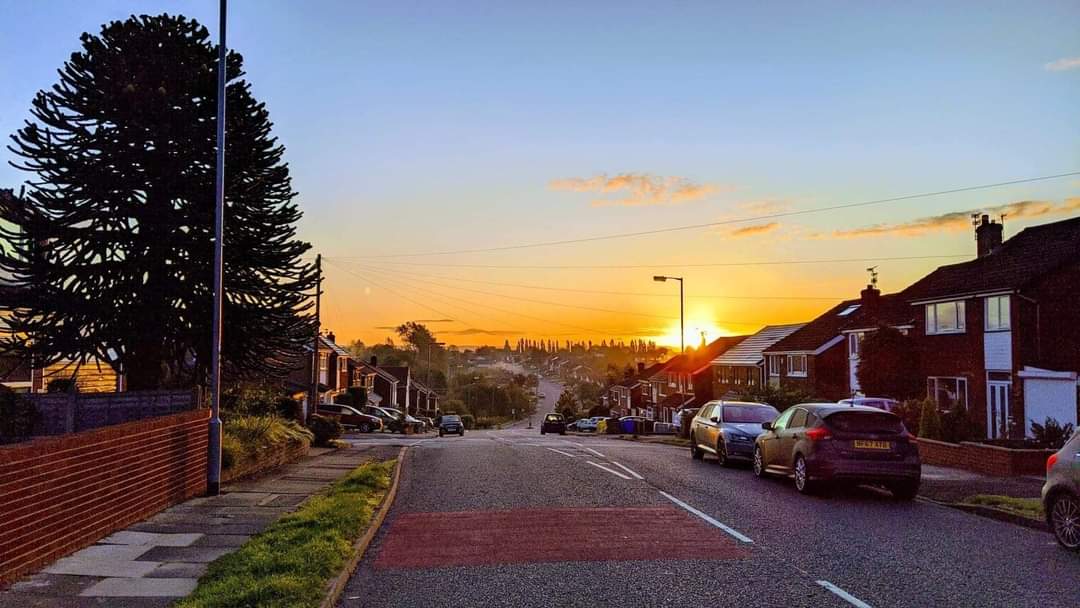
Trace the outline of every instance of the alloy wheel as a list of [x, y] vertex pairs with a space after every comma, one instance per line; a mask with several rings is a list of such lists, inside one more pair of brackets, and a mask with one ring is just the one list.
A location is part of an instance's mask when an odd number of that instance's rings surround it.
[[800, 456], [796, 458], [794, 476], [795, 474], [795, 484], [798, 491], [805, 492], [807, 484], [807, 473], [805, 460]]
[[1056, 538], [1064, 547], [1074, 550], [1080, 549], [1080, 498], [1067, 494], [1056, 499], [1051, 509], [1051, 524]]
[[717, 442], [716, 454], [718, 462], [721, 466], [725, 466], [727, 463], [726, 444], [722, 439]]
[[763, 458], [760, 447], [755, 447], [753, 458], [753, 470], [755, 475], [759, 477], [764, 477], [764, 467]]

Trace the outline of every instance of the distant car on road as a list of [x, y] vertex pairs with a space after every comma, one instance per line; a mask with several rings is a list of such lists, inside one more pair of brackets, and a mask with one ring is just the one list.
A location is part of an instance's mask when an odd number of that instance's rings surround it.
[[855, 398], [844, 399], [838, 402], [842, 405], [858, 405], [877, 408], [886, 411], [892, 412], [895, 407], [900, 403], [897, 400], [879, 397], [853, 397]]
[[445, 434], [452, 433], [460, 436], [464, 436], [465, 430], [462, 419], [457, 415], [445, 415], [440, 418], [438, 433], [441, 438]]
[[335, 418], [343, 427], [355, 429], [362, 433], [367, 433], [381, 431], [383, 427], [383, 423], [378, 417], [362, 413], [353, 407], [339, 404], [319, 404], [317, 408], [318, 413]]
[[600, 418], [584, 418], [576, 421], [576, 430], [583, 432], [595, 432]]
[[1074, 432], [1071, 438], [1062, 449], [1050, 456], [1047, 462], [1047, 479], [1042, 489], [1043, 502], [1048, 524], [1058, 542], [1064, 547], [1073, 551], [1080, 551], [1080, 432]]
[[898, 499], [911, 500], [917, 495], [921, 474], [921, 463], [917, 448], [898, 416], [875, 408], [830, 403], [826, 404], [802, 404], [789, 408], [773, 421], [761, 424], [765, 431], [756, 439], [753, 457], [754, 474], [760, 478], [774, 473], [794, 477], [796, 489], [802, 493], [811, 493], [825, 482], [844, 482], [883, 485]]
[[550, 432], [564, 435], [566, 430], [566, 423], [565, 419], [561, 414], [555, 413], [550, 413], [545, 415], [544, 419], [541, 426], [541, 434], [543, 435]]
[[379, 418], [382, 423], [383, 429], [392, 432], [403, 432], [403, 424], [395, 410], [369, 405], [362, 408], [363, 413]]
[[755, 441], [764, 431], [761, 423], [770, 422], [779, 416], [779, 411], [769, 405], [760, 403], [735, 401], [710, 401], [703, 406], [692, 420], [690, 428], [691, 455], [693, 459], [702, 459], [706, 452], [716, 456], [720, 464], [726, 466], [733, 460], [751, 461], [753, 457]]
[[[418, 419], [410, 415], [406, 414], [404, 416], [404, 424], [412, 428], [414, 432], [419, 432], [423, 430], [423, 423]], [[402, 413], [400, 410], [392, 408], [381, 408], [401, 420]]]

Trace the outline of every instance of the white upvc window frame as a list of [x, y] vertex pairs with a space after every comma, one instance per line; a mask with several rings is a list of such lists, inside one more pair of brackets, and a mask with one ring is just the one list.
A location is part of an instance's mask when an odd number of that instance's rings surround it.
[[949, 382], [951, 381], [956, 388], [955, 402], [960, 405], [963, 410], [967, 410], [970, 406], [969, 398], [970, 390], [968, 378], [959, 376], [929, 376], [927, 379], [927, 397], [935, 402], [938, 406], [939, 410], [945, 411], [951, 409], [948, 404], [942, 404], [938, 398], [939, 390], [944, 389], [940, 385], [942, 381]]
[[1002, 295], [988, 296], [984, 298], [984, 330], [988, 332], [1011, 331], [1011, 307], [1010, 296], [1007, 294]]
[[[787, 377], [804, 378], [808, 376], [808, 358], [806, 354], [788, 354], [786, 357], [787, 373]], [[795, 364], [796, 361], [801, 361], [801, 370], [798, 370], [800, 366]]]
[[[927, 335], [938, 335], [961, 334], [966, 332], [966, 304], [965, 300], [950, 300], [946, 301], [925, 304], [925, 327]], [[953, 320], [955, 323], [955, 327], [941, 329], [942, 307], [947, 305], [953, 305], [955, 312], [955, 316]]]
[[769, 354], [767, 363], [768, 369], [768, 377], [781, 377], [781, 362], [783, 359], [783, 355], [773, 355]]

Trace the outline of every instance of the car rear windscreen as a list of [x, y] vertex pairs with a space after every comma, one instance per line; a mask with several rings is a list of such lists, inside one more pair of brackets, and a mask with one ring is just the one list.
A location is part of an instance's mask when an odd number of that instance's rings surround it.
[[722, 412], [722, 420], [727, 423], [760, 423], [772, 421], [779, 413], [775, 410], [768, 407], [725, 405]]
[[561, 422], [564, 418], [560, 415], [555, 414], [551, 414], [546, 417], [546, 421], [551, 422]]
[[459, 417], [455, 415], [446, 415], [448, 416], [443, 416], [442, 421], [445, 422], [460, 422], [460, 417]]
[[826, 417], [826, 421], [829, 426], [840, 432], [863, 433], [884, 433], [899, 434], [904, 432], [903, 423], [899, 417], [885, 413], [854, 411], [850, 412], [840, 412], [832, 414]]

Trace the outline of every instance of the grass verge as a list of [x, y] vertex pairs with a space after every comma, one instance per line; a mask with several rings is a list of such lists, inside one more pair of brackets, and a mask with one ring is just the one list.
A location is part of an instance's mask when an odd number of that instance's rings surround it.
[[389, 487], [395, 463], [391, 461], [363, 464], [320, 495], [313, 496], [296, 511], [283, 517], [235, 551], [212, 562], [193, 594], [174, 605], [183, 608], [215, 608], [261, 606], [318, 606], [322, 600], [327, 582], [337, 574], [352, 552], [354, 543], [364, 532]]
[[999, 495], [974, 495], [961, 500], [962, 504], [976, 505], [993, 507], [1034, 520], [1043, 521], [1045, 517], [1041, 501], [1037, 498], [1021, 498]]

